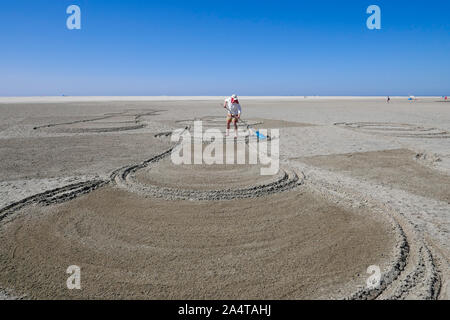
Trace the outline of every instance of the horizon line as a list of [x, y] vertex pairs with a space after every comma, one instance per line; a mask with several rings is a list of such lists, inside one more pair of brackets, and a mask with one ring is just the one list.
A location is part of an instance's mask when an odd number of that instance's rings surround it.
[[[205, 101], [210, 100], [223, 100], [228, 95], [216, 96], [172, 96], [160, 95], [162, 96], [0, 96], [0, 103], [7, 103], [58, 102], [107, 101], [159, 101], [163, 100], [167, 101], [186, 100], [201, 100]], [[321, 96], [317, 95], [313, 96], [277, 96], [272, 95], [268, 96], [238, 96], [242, 99], [256, 100], [269, 99], [282, 99], [287, 100], [289, 99], [302, 100], [339, 99], [385, 99], [389, 96], [391, 99], [400, 100], [406, 99], [413, 97], [416, 99], [441, 99], [446, 96], [440, 95], [424, 95], [418, 96], [408, 95], [388, 96], [390, 95], [358, 96]]]

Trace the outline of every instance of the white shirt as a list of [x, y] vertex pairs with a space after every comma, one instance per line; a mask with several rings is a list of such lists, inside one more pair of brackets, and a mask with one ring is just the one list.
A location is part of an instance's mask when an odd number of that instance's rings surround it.
[[241, 107], [239, 103], [231, 103], [231, 97], [230, 97], [225, 100], [229, 113], [231, 113], [233, 115], [241, 114]]

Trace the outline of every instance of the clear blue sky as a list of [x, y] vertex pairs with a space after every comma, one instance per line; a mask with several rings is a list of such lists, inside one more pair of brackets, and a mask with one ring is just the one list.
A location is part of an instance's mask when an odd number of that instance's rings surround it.
[[[250, 95], [450, 95], [450, 0], [370, 0], [246, 1], [212, 0], [204, 1], [70, 0], [1, 0], [0, 5], [0, 96], [59, 95], [226, 95], [233, 93]], [[382, 30], [371, 30], [366, 29], [366, 8], [372, 4], [380, 5], [382, 12]], [[68, 30], [66, 26], [66, 8], [71, 4], [79, 5], [82, 12], [82, 30]]]

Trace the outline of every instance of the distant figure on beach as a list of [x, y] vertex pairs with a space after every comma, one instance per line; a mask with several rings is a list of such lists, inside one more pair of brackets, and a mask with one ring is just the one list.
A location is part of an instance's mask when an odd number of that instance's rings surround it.
[[391, 100], [389, 95], [387, 98], [387, 103], [390, 103], [390, 99]]
[[228, 111], [227, 118], [227, 123], [226, 136], [230, 135], [229, 134], [230, 124], [233, 120], [235, 132], [235, 137], [236, 139], [238, 135], [237, 122], [239, 121], [241, 113], [241, 107], [239, 103], [238, 98], [234, 93], [232, 96], [226, 99], [224, 103], [224, 109], [225, 107]]

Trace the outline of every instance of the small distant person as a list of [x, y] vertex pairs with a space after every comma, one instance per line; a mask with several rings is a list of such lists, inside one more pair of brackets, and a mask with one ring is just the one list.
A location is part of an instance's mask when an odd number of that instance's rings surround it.
[[391, 103], [390, 102], [391, 99], [389, 95], [387, 98], [387, 103]]
[[226, 99], [224, 103], [224, 108], [228, 109], [227, 120], [227, 125], [226, 136], [230, 135], [229, 134], [230, 124], [233, 120], [235, 132], [235, 137], [236, 139], [238, 135], [237, 124], [240, 118], [241, 114], [241, 107], [239, 103], [238, 98], [234, 93], [232, 96]]

